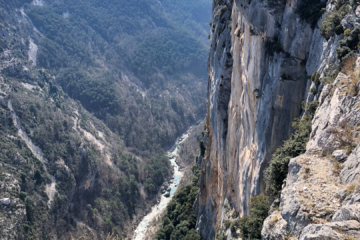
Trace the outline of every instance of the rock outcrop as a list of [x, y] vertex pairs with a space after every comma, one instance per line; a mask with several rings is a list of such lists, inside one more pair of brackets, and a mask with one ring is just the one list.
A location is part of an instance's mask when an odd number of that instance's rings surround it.
[[[286, 139], [291, 131], [291, 121], [300, 115], [301, 103], [305, 97], [309, 82], [307, 78], [306, 63], [312, 45], [313, 31], [309, 25], [300, 21], [294, 12], [296, 4], [291, 2], [287, 4], [277, 3], [273, 5], [268, 1], [248, 1], [238, 0], [216, 3], [213, 10], [212, 31], [209, 65], [208, 105], [207, 126], [209, 138], [204, 159], [202, 163], [203, 176], [200, 181], [198, 224], [199, 230], [204, 238], [210, 239], [215, 236], [216, 225], [222, 221], [222, 207], [226, 198], [231, 199], [231, 203], [241, 216], [247, 214], [250, 197], [258, 194], [264, 189], [262, 172], [272, 153], [281, 142]], [[281, 48], [278, 52], [270, 53], [267, 48], [269, 44], [281, 44]]]
[[[318, 26], [312, 28], [310, 24], [300, 18], [296, 12], [297, 7], [301, 0], [274, 1], [270, 0], [236, 0], [234, 1], [214, 1], [211, 29], [211, 42], [209, 68], [207, 130], [208, 138], [205, 144], [206, 151], [202, 163], [202, 175], [200, 179], [200, 191], [197, 203], [198, 219], [197, 228], [204, 239], [213, 239], [226, 218], [225, 203], [229, 203], [234, 212], [238, 212], [240, 217], [248, 214], [251, 196], [264, 192], [263, 172], [276, 148], [286, 139], [292, 131], [291, 122], [302, 114], [301, 106], [303, 101], [318, 100], [320, 105], [313, 122], [313, 132], [305, 154], [291, 160], [286, 185], [282, 191], [280, 209], [273, 212], [265, 222], [263, 232], [263, 239], [280, 239], [291, 234], [306, 239], [320, 239], [312, 237], [315, 231], [323, 235], [323, 240], [332, 231], [334, 235], [349, 236], [359, 228], [352, 216], [339, 222], [331, 222], [331, 216], [348, 216], [348, 206], [343, 210], [345, 200], [352, 196], [356, 191], [348, 196], [349, 187], [358, 179], [357, 169], [356, 150], [348, 156], [336, 143], [330, 144], [332, 136], [327, 130], [331, 124], [340, 124], [340, 120], [346, 119], [351, 126], [355, 128], [357, 121], [357, 100], [348, 96], [344, 89], [348, 80], [347, 76], [340, 74], [334, 84], [316, 86], [309, 78], [316, 70], [322, 78], [337, 64], [336, 50], [343, 35], [335, 35], [327, 40], [322, 36]], [[357, 17], [352, 14], [344, 18], [341, 24], [352, 29], [357, 23]], [[342, 171], [333, 169], [339, 167], [330, 155], [334, 153], [335, 158], [341, 158], [344, 167]], [[329, 1], [326, 7], [327, 11], [333, 11], [336, 1]], [[313, 88], [317, 88], [317, 92], [308, 91]]]
[[[288, 174], [285, 185], [281, 193], [280, 204], [280, 210], [272, 213], [265, 222], [262, 233], [264, 239], [280, 239], [290, 233], [299, 239], [360, 239], [360, 188], [358, 187], [360, 179], [359, 169], [360, 161], [360, 144], [353, 149], [340, 140], [347, 140], [355, 145], [359, 143], [357, 126], [360, 122], [359, 96], [349, 96], [348, 89], [351, 80], [345, 75], [340, 73], [334, 83], [326, 86], [330, 91], [324, 90], [320, 96], [321, 100], [312, 124], [313, 129], [306, 153], [290, 161]], [[346, 156], [345, 148], [351, 154], [347, 157], [337, 158], [339, 152]], [[277, 217], [283, 220], [270, 222]], [[280, 233], [278, 229], [287, 229]], [[341, 163], [345, 158], [345, 162]]]

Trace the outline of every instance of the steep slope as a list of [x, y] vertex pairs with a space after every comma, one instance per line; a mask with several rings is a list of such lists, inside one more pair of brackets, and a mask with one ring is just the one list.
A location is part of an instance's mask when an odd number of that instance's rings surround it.
[[358, 91], [354, 94], [348, 88], [359, 81], [359, 70], [357, 65], [356, 73], [349, 76], [340, 73], [333, 84], [325, 86], [319, 98], [319, 107], [312, 122], [313, 128], [310, 141], [307, 145], [306, 152], [298, 157], [290, 160], [289, 172], [282, 190], [278, 208], [266, 219], [262, 233], [264, 239], [280, 239], [286, 236], [293, 236], [299, 239], [360, 239], [359, 196], [359, 140], [358, 136], [359, 116], [359, 100]]
[[[74, 1], [57, 1], [50, 0], [35, 4], [23, 4], [22, 21], [30, 21], [37, 30], [29, 35], [33, 40], [33, 46], [38, 46], [36, 66], [50, 71], [56, 78], [58, 83], [70, 97], [80, 101], [85, 108], [106, 123], [111, 130], [120, 134], [128, 147], [141, 154], [147, 154], [159, 147], [170, 147], [173, 141], [192, 124], [204, 116], [204, 91], [206, 75], [206, 49], [205, 20], [211, 14], [205, 9], [210, 9], [210, 3], [204, 0], [200, 0], [193, 3], [176, 1], [172, 4], [168, 1]], [[189, 11], [189, 7], [196, 7], [197, 12]]]
[[[205, 48], [203, 18], [187, 11], [189, 7], [178, 2], [179, 16], [166, 16], [170, 3], [164, 0], [162, 8], [159, 1], [115, 1], [42, 1], [12, 0], [0, 2], [0, 59], [1, 157], [0, 162], [1, 236], [10, 239], [69, 239], [73, 238], [104, 239], [109, 232], [125, 238], [139, 219], [156, 201], [156, 196], [163, 181], [169, 177], [169, 162], [162, 149], [171, 145], [179, 134], [203, 115], [204, 56]], [[149, 68], [143, 73], [136, 70], [139, 59]], [[206, 1], [199, 1], [196, 6], [201, 9], [207, 5]], [[182, 27], [179, 18], [188, 25]], [[175, 44], [180, 48], [171, 52]]]
[[[227, 237], [231, 237], [230, 231], [226, 231], [228, 223], [248, 214], [251, 197], [265, 192], [264, 171], [277, 147], [292, 133], [292, 121], [302, 113], [302, 101], [310, 102], [317, 99], [324, 85], [333, 81], [347, 58], [356, 52], [358, 41], [356, 26], [358, 21], [355, 12], [357, 4], [347, 1], [331, 1], [327, 3], [320, 1], [278, 1], [274, 0], [262, 1], [254, 0], [250, 1], [237, 0], [233, 1], [214, 1], [213, 12], [209, 68], [207, 130], [207, 138], [204, 142], [206, 150], [201, 165], [200, 192], [197, 202], [198, 220], [197, 227], [203, 238], [214, 239], [217, 232], [221, 233], [226, 232]], [[292, 199], [293, 191], [284, 189], [281, 206]], [[291, 227], [295, 226], [297, 222], [289, 214], [283, 216]], [[323, 25], [319, 19], [325, 10], [329, 11], [324, 18]], [[312, 84], [310, 76], [316, 71], [317, 76]], [[348, 28], [345, 39], [343, 33]], [[295, 168], [290, 163], [290, 171]], [[293, 189], [287, 184], [285, 189]], [[279, 239], [279, 235], [272, 238]]]
[[[207, 127], [209, 136], [204, 159], [202, 165], [203, 174], [200, 181], [200, 185], [198, 222], [203, 238], [214, 238], [216, 225], [220, 223], [224, 213], [224, 202], [227, 198], [241, 215], [247, 214], [250, 198], [260, 193], [264, 188], [262, 182], [263, 177], [262, 172], [276, 147], [291, 133], [291, 121], [300, 114], [301, 104], [306, 92], [308, 82], [305, 63], [307, 59], [311, 41], [312, 29], [305, 21], [295, 25], [299, 20], [294, 13], [294, 6], [280, 2], [249, 1], [220, 1], [214, 3], [213, 11], [212, 32], [210, 56]], [[278, 52], [272, 48], [279, 44]]]

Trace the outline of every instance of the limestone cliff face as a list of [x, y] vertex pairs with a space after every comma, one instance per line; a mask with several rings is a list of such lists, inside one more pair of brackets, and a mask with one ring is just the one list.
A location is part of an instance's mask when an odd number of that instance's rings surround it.
[[[313, 129], [306, 153], [290, 161], [288, 175], [282, 191], [278, 210], [274, 211], [265, 221], [262, 232], [263, 239], [281, 239], [290, 234], [296, 239], [360, 239], [360, 195], [359, 186], [360, 145], [358, 139], [358, 127], [360, 120], [360, 112], [359, 107], [360, 99], [358, 95], [352, 96], [348, 91], [348, 87], [351, 83], [351, 79], [340, 72], [333, 85], [326, 85], [319, 98], [319, 106], [313, 121]], [[354, 148], [345, 150], [343, 140], [353, 144]]]
[[333, 37], [328, 41], [321, 37], [319, 28], [313, 30], [309, 24], [300, 20], [295, 11], [299, 1], [295, 0], [280, 1], [264, 0], [237, 0], [233, 1], [214, 1], [209, 64], [208, 102], [207, 126], [208, 136], [205, 142], [206, 149], [202, 164], [202, 172], [198, 202], [198, 230], [205, 239], [214, 239], [217, 226], [221, 224], [225, 216], [225, 205], [229, 204], [242, 216], [247, 214], [251, 197], [264, 191], [263, 172], [274, 151], [291, 133], [291, 123], [301, 112], [301, 102], [307, 100], [313, 100], [314, 96], [308, 92], [311, 82], [308, 77], [316, 70], [322, 73], [328, 70], [329, 65], [335, 61], [337, 43], [340, 37]]

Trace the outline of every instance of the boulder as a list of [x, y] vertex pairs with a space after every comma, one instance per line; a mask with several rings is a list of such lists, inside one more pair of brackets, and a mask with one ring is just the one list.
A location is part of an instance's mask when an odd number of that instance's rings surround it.
[[6, 105], [5, 101], [3, 97], [0, 97], [0, 105], [4, 107], [6, 107]]
[[168, 197], [166, 198], [170, 197], [170, 192], [168, 192], [163, 196], [166, 197]]
[[8, 206], [10, 203], [10, 199], [8, 198], [2, 198], [4, 199], [0, 199], [0, 201], [3, 205]]
[[311, 224], [304, 228], [299, 240], [307, 240], [314, 239], [312, 240], [321, 239], [341, 240], [348, 239], [359, 239], [360, 237], [360, 225], [358, 221], [350, 220], [352, 221], [339, 222], [335, 222], [323, 224]]
[[357, 17], [360, 17], [360, 6], [357, 6], [355, 13]]
[[263, 224], [262, 233], [261, 231], [262, 237], [262, 239], [271, 240], [283, 239], [283, 237], [287, 235], [288, 231], [287, 221], [283, 219], [281, 215], [280, 211], [274, 211], [270, 216], [266, 218]]
[[339, 161], [343, 161], [348, 157], [345, 150], [337, 150], [333, 152], [332, 155], [334, 157]]
[[342, 208], [335, 213], [332, 219], [333, 222], [344, 221], [353, 220], [360, 221], [360, 204], [356, 204], [352, 205], [344, 206]]

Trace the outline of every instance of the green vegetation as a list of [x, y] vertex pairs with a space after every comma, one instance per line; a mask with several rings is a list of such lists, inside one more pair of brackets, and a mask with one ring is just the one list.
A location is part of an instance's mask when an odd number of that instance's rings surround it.
[[311, 79], [315, 84], [317, 88], [321, 83], [320, 78], [320, 73], [319, 73], [316, 71], [312, 74]]
[[83, 106], [90, 111], [95, 112], [117, 114], [121, 111], [120, 104], [121, 104], [119, 96], [116, 94], [115, 83], [114, 79], [110, 77], [103, 81], [99, 80], [101, 79], [88, 78], [82, 73], [75, 69], [70, 69], [62, 74], [60, 76], [59, 82], [65, 92], [69, 94], [69, 96], [80, 101]]
[[[26, 210], [26, 214], [23, 226], [16, 226], [17, 236], [21, 239], [39, 239], [39, 234], [42, 228], [41, 222], [46, 221], [48, 209], [47, 204], [48, 198], [45, 192], [45, 184], [50, 182], [49, 177], [44, 170], [43, 165], [40, 161], [33, 156], [30, 150], [22, 140], [16, 136], [17, 129], [13, 125], [11, 116], [8, 107], [0, 106], [0, 153], [1, 163], [0, 182], [5, 183], [5, 187], [0, 189], [1, 196], [6, 196], [12, 199], [19, 198], [20, 203], [24, 205]], [[0, 215], [7, 216], [8, 211], [16, 212], [17, 208], [11, 204], [7, 209], [1, 208]], [[19, 183], [14, 185], [20, 187], [19, 191], [16, 189], [9, 189], [6, 185], [13, 183], [13, 179]]]
[[344, 4], [345, 5], [337, 4], [335, 8], [332, 12], [326, 12], [323, 20], [319, 27], [321, 32], [321, 35], [328, 40], [329, 40], [331, 36], [335, 33], [338, 35], [342, 34], [345, 31], [340, 23], [341, 21], [347, 13], [348, 11], [348, 5]]
[[344, 32], [344, 37], [346, 37], [346, 38], [350, 36], [351, 29], [350, 31], [350, 29], [346, 29]]
[[226, 5], [223, 5], [219, 7], [215, 15], [215, 17], [219, 17], [228, 9]]
[[227, 238], [225, 234], [223, 233], [216, 233], [215, 239], [218, 240], [226, 240]]
[[[4, 1], [0, 7], [0, 30], [4, 36], [0, 40], [0, 52], [9, 51], [12, 61], [1, 71], [2, 91], [6, 92], [0, 99], [0, 160], [2, 171], [0, 175], [1, 183], [10, 181], [6, 174], [18, 182], [20, 190], [0, 188], [0, 192], [24, 205], [27, 211], [24, 225], [15, 226], [14, 233], [20, 239], [48, 239], [77, 237], [76, 222], [83, 222], [88, 229], [94, 229], [97, 236], [85, 236], [89, 238], [104, 239], [109, 232], [113, 236], [126, 237], [128, 224], [136, 214], [145, 210], [169, 172], [169, 162], [163, 149], [172, 145], [176, 137], [205, 113], [205, 96], [207, 45], [207, 26], [211, 12], [211, 2], [204, 0], [125, 1], [99, 0], [63, 1], [49, 0], [42, 6], [33, 5], [31, 0]], [[46, 166], [33, 155], [23, 140], [19, 137], [7, 104], [10, 99], [22, 129], [33, 143], [41, 149], [46, 160]], [[188, 214], [174, 232], [174, 236], [183, 236], [183, 229], [192, 229], [196, 218]], [[28, 62], [29, 36], [38, 47], [36, 67]], [[45, 185], [51, 182], [50, 174], [56, 178], [56, 193], [50, 205]], [[33, 32], [33, 27], [25, 21], [19, 24], [21, 6], [41, 35]], [[196, 195], [196, 186], [183, 190], [191, 202]], [[0, 217], [17, 210], [14, 205], [6, 209], [0, 209]], [[189, 230], [185, 235], [190, 239], [199, 239], [194, 230]], [[177, 203], [184, 207], [183, 197], [179, 196]], [[141, 191], [139, 186], [144, 186], [145, 193]], [[185, 206], [190, 211], [191, 203]]]
[[[211, 7], [209, 2], [203, 0], [193, 1], [164, 1], [160, 3], [143, 0], [139, 1], [107, 1], [91, 0], [89, 1], [49, 1], [43, 7], [25, 4], [24, 9], [36, 27], [45, 36], [35, 41], [39, 48], [37, 59], [38, 67], [44, 68], [56, 77], [56, 81], [71, 98], [78, 100], [85, 108], [107, 124], [110, 129], [121, 136], [133, 152], [149, 159], [153, 154], [159, 155], [161, 148], [169, 147], [176, 137], [200, 116], [204, 116], [205, 110], [203, 88], [206, 82], [206, 61], [207, 56], [206, 31]], [[180, 89], [179, 94], [172, 96], [174, 104], [169, 104], [169, 97], [162, 92], [170, 89]], [[137, 85], [147, 91], [146, 97], [138, 91]], [[185, 103], [183, 99], [187, 99], [189, 103]], [[126, 80], [134, 81], [135, 85]]]
[[190, 185], [185, 186], [178, 190], [177, 194], [173, 198], [167, 207], [167, 211], [162, 221], [162, 226], [160, 230], [156, 233], [155, 239], [162, 240], [178, 240], [182, 239], [191, 240], [200, 240], [200, 236], [196, 233], [195, 228], [197, 217], [194, 213], [192, 207], [196, 199], [199, 190], [198, 183], [198, 178], [200, 174], [200, 170], [195, 166], [192, 168], [194, 176], [193, 183]]
[[250, 206], [249, 215], [244, 217], [239, 220], [239, 224], [241, 232], [243, 239], [261, 239], [261, 232], [263, 223], [267, 216], [270, 208], [271, 203], [270, 202], [266, 196], [262, 194], [259, 195], [251, 198], [251, 202]]
[[320, 78], [320, 73], [319, 73], [316, 71], [312, 74], [311, 79], [315, 84], [316, 88], [316, 92], [317, 92], [317, 88], [319, 87], [321, 83], [328, 84], [333, 83], [339, 73], [339, 71], [335, 69], [335, 70], [332, 71], [326, 74], [326, 76], [322, 78]]
[[[119, 64], [123, 63], [131, 70], [148, 86], [154, 83], [158, 80], [157, 74], [159, 71], [168, 74], [174, 74], [180, 71], [186, 71], [197, 75], [206, 74], [206, 69], [201, 64], [206, 61], [207, 55], [205, 45], [200, 42], [194, 33], [199, 27], [192, 29], [189, 24], [187, 29], [173, 19], [180, 20], [194, 21], [195, 16], [184, 15], [183, 7], [188, 10], [189, 6], [205, 7], [205, 2], [200, 0], [185, 7], [184, 3], [176, 2], [179, 7], [179, 13], [172, 16], [166, 14], [163, 8], [156, 8], [149, 2], [144, 0], [138, 1], [105, 1], [91, 0], [89, 1], [70, 1], [66, 3], [51, 1], [42, 7], [29, 5], [25, 9], [34, 24], [46, 37], [41, 44], [39, 51], [38, 62], [41, 67], [58, 69], [72, 66], [91, 67], [98, 67], [98, 63], [92, 59], [98, 55], [104, 55], [107, 62]], [[144, 17], [150, 22], [146, 26], [142, 22]], [[67, 18], [62, 17], [65, 12], [69, 13]], [[89, 49], [88, 41], [93, 46]], [[204, 11], [202, 16], [207, 16]]]
[[157, 193], [158, 187], [163, 183], [164, 179], [168, 174], [168, 170], [170, 166], [168, 159], [165, 155], [160, 157], [152, 157], [149, 162], [149, 165], [145, 167], [145, 180], [144, 187], [147, 192], [153, 194]]
[[[139, 195], [138, 182], [145, 182], [145, 178], [139, 174], [139, 169], [136, 158], [132, 154], [124, 153], [119, 139], [113, 139], [114, 143], [118, 142], [118, 146], [112, 150], [112, 160], [124, 174], [116, 177], [110, 177], [114, 170], [98, 161], [103, 158], [99, 150], [91, 144], [84, 142], [73, 127], [74, 121], [69, 117], [74, 106], [64, 99], [64, 95], [61, 90], [53, 91], [49, 88], [50, 96], [57, 101], [53, 103], [30, 96], [24, 97], [20, 91], [12, 93], [13, 108], [20, 119], [22, 127], [36, 145], [42, 149], [45, 157], [48, 161], [47, 167], [50, 173], [56, 177], [56, 188], [57, 192], [49, 213], [55, 216], [64, 216], [68, 220], [62, 227], [69, 228], [74, 217], [78, 218], [81, 216], [82, 220], [88, 221], [89, 225], [107, 232], [114, 232], [121, 226], [126, 218], [131, 218], [139, 201]], [[25, 202], [28, 209], [27, 214], [28, 221], [24, 229], [26, 239], [37, 239], [44, 220], [47, 216], [47, 196], [44, 192], [44, 185], [50, 182], [40, 162], [38, 168], [34, 173], [33, 179], [29, 179], [25, 174], [21, 176], [23, 189], [20, 196]], [[90, 183], [85, 185], [79, 194], [83, 194], [88, 197], [80, 201], [75, 199], [73, 209], [67, 209], [67, 200], [66, 195], [77, 185], [96, 172], [103, 178], [101, 182], [95, 181], [94, 188], [100, 188], [102, 191], [89, 193]], [[89, 116], [80, 112], [82, 122], [81, 127], [96, 135], [86, 121]], [[157, 159], [162, 159], [161, 169], [165, 176], [168, 172], [168, 163], [164, 162], [164, 158], [161, 154]], [[158, 176], [149, 176], [150, 180], [159, 181]], [[153, 169], [157, 170], [159, 164], [155, 165], [149, 164]], [[22, 156], [31, 155], [20, 152]], [[95, 220], [102, 218], [102, 223]], [[39, 193], [43, 198], [36, 197]], [[32, 214], [36, 211], [40, 214]], [[23, 107], [25, 102], [27, 107]]]
[[127, 66], [131, 69], [143, 79], [151, 82], [156, 80], [154, 79], [148, 79], [148, 76], [159, 71], [165, 74], [173, 74], [180, 71], [185, 71], [192, 70], [193, 74], [200, 77], [206, 74], [201, 66], [206, 58], [206, 53], [199, 42], [192, 36], [186, 32], [164, 29], [160, 29], [153, 32], [146, 36], [131, 58], [127, 59]]
[[342, 62], [343, 62], [350, 58], [355, 54], [356, 54], [359, 48], [358, 48], [360, 37], [359, 39], [360, 29], [359, 27], [355, 27], [351, 32], [350, 29], [345, 30], [345, 39], [339, 41], [339, 46], [336, 50], [337, 54], [337, 58]]
[[311, 117], [311, 119], [314, 115], [318, 107], [319, 103], [318, 101], [314, 101], [310, 102], [302, 102], [302, 106], [303, 110], [305, 110], [307, 115]]
[[338, 70], [333, 70], [332, 72], [325, 77], [321, 79], [321, 83], [322, 82], [325, 84], [329, 84], [333, 83], [337, 76], [338, 76], [339, 72]]
[[315, 28], [318, 21], [324, 12], [326, 6], [326, 2], [321, 0], [303, 0], [299, 2], [299, 3], [296, 10], [296, 14], [298, 14], [303, 21], [305, 21], [310, 24], [312, 28]]
[[[267, 192], [273, 195], [278, 195], [281, 190], [283, 182], [287, 175], [288, 171], [288, 167], [290, 159], [296, 157], [305, 152], [307, 143], [311, 132], [311, 118], [305, 115], [301, 120], [297, 119], [293, 122], [293, 128], [295, 129], [295, 133], [291, 134], [288, 140], [285, 141], [283, 145], [278, 148], [273, 155], [268, 168], [265, 171], [265, 177], [267, 184], [266, 188]], [[310, 108], [313, 109], [313, 107]]]
[[[17, 137], [16, 129], [13, 125], [12, 118], [7, 107], [0, 107], [0, 144], [2, 148], [2, 164], [15, 165], [18, 171], [13, 171], [11, 167], [5, 167], [3, 171], [13, 173], [15, 178], [19, 179], [21, 189], [19, 193], [11, 193], [11, 197], [19, 197], [26, 207], [27, 211], [27, 221], [17, 233], [25, 239], [38, 239], [46, 221], [51, 230], [47, 230], [45, 236], [56, 234], [54, 230], [58, 228], [60, 232], [69, 232], [71, 228], [75, 218], [85, 222], [90, 226], [104, 232], [121, 233], [124, 222], [132, 218], [141, 200], [138, 185], [143, 184], [147, 192], [152, 194], [156, 191], [168, 174], [169, 162], [162, 149], [157, 150], [158, 154], [153, 154], [147, 161], [146, 167], [138, 166], [138, 160], [132, 154], [125, 152], [120, 139], [112, 135], [108, 135], [110, 131], [99, 121], [95, 119], [78, 105], [72, 102], [60, 88], [54, 85], [47, 74], [39, 71], [36, 79], [43, 84], [43, 88], [30, 91], [25, 90], [21, 84], [14, 83], [14, 91], [9, 94], [15, 112], [21, 122], [21, 127], [28, 135], [36, 146], [41, 148], [47, 161], [47, 168], [50, 174], [56, 177], [56, 188], [57, 192], [49, 210], [47, 204], [48, 198], [45, 192], [45, 184], [51, 183], [49, 176], [45, 171], [42, 163], [34, 157], [23, 141]], [[73, 125], [77, 125], [97, 137], [97, 132], [91, 122], [106, 135], [107, 140], [113, 144], [111, 151], [111, 161], [119, 168], [120, 172], [102, 162], [103, 156], [97, 147], [90, 142], [84, 141], [83, 137]], [[72, 200], [73, 207], [69, 208], [69, 202], [68, 195], [74, 188], [78, 189]], [[63, 219], [62, 223], [55, 228], [54, 221], [56, 217]], [[76, 108], [79, 110], [77, 124], [72, 117]], [[4, 75], [5, 81], [9, 82], [14, 80]], [[91, 175], [96, 179], [91, 181]]]

